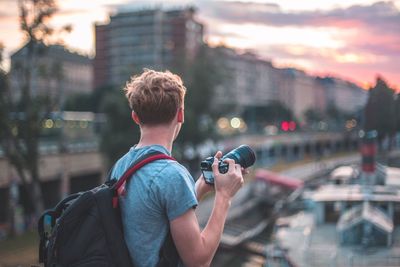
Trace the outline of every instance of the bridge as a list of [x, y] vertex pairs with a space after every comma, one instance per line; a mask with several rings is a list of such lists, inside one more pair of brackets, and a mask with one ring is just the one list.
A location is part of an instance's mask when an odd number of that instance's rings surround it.
[[291, 162], [307, 158], [312, 158], [319, 160], [334, 153], [347, 152], [353, 152], [358, 150], [361, 140], [358, 132], [299, 132], [269, 136], [263, 135], [240, 136], [223, 141], [222, 146], [227, 150], [233, 149], [241, 144], [247, 144], [255, 150], [257, 158], [257, 165], [264, 167], [271, 166], [279, 162]]
[[[44, 195], [44, 201], [45, 207], [52, 207], [64, 196], [76, 192], [86, 190], [100, 184], [106, 173], [105, 160], [99, 151], [99, 138], [87, 124], [78, 123], [84, 126], [83, 133], [79, 134], [75, 130], [71, 136], [75, 138], [68, 137], [67, 142], [61, 143], [54, 139], [43, 139], [40, 145], [40, 155], [39, 168], [41, 184]], [[257, 157], [257, 166], [268, 167], [280, 162], [291, 162], [308, 158], [320, 159], [333, 153], [358, 151], [360, 139], [357, 133], [335, 133], [327, 132], [307, 133], [297, 132], [295, 133], [270, 136], [264, 135], [243, 135], [227, 139], [221, 142], [221, 146], [226, 152], [242, 144], [248, 144], [255, 150]], [[10, 198], [15, 191], [19, 191], [19, 200], [25, 211], [31, 211], [32, 207], [24, 192], [28, 189], [23, 186], [16, 172], [8, 162], [0, 149], [0, 226], [7, 221]], [[213, 152], [216, 148], [212, 147], [208, 149]], [[400, 144], [400, 136], [398, 136], [397, 144]]]
[[[48, 208], [54, 206], [62, 197], [72, 193], [88, 189], [100, 184], [106, 172], [103, 156], [99, 153], [97, 142], [83, 142], [77, 143], [69, 144], [67, 150], [60, 150], [56, 145], [41, 144], [40, 149], [39, 172], [45, 207]], [[32, 211], [32, 206], [26, 196], [25, 190], [30, 190], [23, 186], [16, 171], [7, 160], [4, 156], [0, 156], [0, 224], [7, 222], [10, 204], [10, 197], [14, 197], [17, 193], [20, 204], [26, 212]]]

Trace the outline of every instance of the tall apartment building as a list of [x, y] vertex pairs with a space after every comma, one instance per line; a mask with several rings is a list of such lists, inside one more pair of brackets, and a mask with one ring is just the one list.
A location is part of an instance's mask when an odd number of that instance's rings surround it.
[[[69, 51], [64, 47], [60, 45], [52, 45], [48, 46], [41, 44], [36, 46], [37, 51], [33, 60], [33, 65], [31, 79], [31, 92], [33, 95], [40, 94], [45, 94], [56, 95], [60, 97], [60, 105], [64, 102], [65, 98], [75, 93], [82, 92], [89, 92], [93, 89], [92, 82], [92, 62], [88, 57]], [[19, 88], [21, 79], [20, 73], [23, 67], [26, 66], [27, 44], [13, 54], [11, 58], [10, 80], [12, 88]], [[14, 97], [18, 97], [19, 90], [13, 90]]]
[[133, 73], [139, 73], [144, 68], [148, 68], [161, 70], [169, 68], [176, 69], [182, 66], [185, 60], [193, 58], [199, 48], [203, 43], [203, 25], [196, 21], [195, 16], [195, 11], [193, 8], [170, 10], [155, 9], [147, 10], [139, 10], [127, 12], [122, 12], [111, 16], [108, 24], [95, 24], [95, 47], [96, 55], [94, 61], [94, 84], [95, 88], [106, 85], [117, 86], [123, 85]]

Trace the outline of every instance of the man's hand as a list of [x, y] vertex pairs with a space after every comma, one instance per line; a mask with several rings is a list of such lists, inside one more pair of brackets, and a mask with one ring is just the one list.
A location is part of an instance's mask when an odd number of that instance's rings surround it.
[[219, 150], [215, 156], [214, 162], [212, 166], [215, 180], [214, 187], [205, 183], [202, 176], [196, 183], [196, 191], [198, 199], [206, 192], [210, 192], [215, 187], [216, 195], [212, 212], [206, 227], [201, 232], [195, 213], [193, 209], [188, 210], [187, 212], [170, 222], [171, 233], [178, 252], [184, 264], [189, 267], [196, 266], [210, 266], [213, 257], [218, 247], [222, 234], [228, 211], [232, 197], [233, 197], [243, 184], [243, 174], [247, 174], [247, 170], [242, 168], [231, 159], [224, 160], [229, 164], [228, 173], [221, 174], [218, 169], [218, 162], [222, 155]]
[[[196, 182], [195, 189], [196, 187], [196, 192], [197, 200], [200, 201], [200, 200], [204, 195], [213, 190], [214, 190], [214, 186], [206, 183], [205, 182], [203, 175], [201, 175]], [[214, 158], [218, 158], [218, 162], [222, 156], [222, 152], [218, 150], [214, 156]]]
[[[201, 175], [196, 182], [195, 189], [196, 187], [196, 192], [197, 200], [200, 201], [203, 196], [209, 192], [213, 190], [214, 190], [214, 186], [209, 184], [205, 183], [203, 175]], [[222, 152], [218, 150], [214, 156], [214, 159], [218, 159], [217, 160], [218, 163], [222, 157]], [[242, 176], [243, 176], [249, 173], [249, 170], [242, 167], [240, 168], [241, 170]], [[214, 173], [214, 177], [216, 177], [215, 175]]]
[[223, 174], [220, 173], [218, 167], [218, 161], [215, 157], [212, 165], [216, 195], [219, 195], [229, 200], [230, 200], [243, 185], [244, 182], [242, 172], [247, 172], [247, 170], [242, 169], [240, 165], [235, 163], [234, 159], [226, 159], [225, 162], [229, 164], [227, 173]]

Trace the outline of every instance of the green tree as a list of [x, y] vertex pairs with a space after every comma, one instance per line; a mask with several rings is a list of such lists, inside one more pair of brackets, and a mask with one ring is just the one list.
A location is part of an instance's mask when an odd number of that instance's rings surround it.
[[[38, 69], [37, 60], [44, 48], [43, 43], [47, 41], [55, 32], [54, 28], [49, 26], [49, 19], [53, 16], [57, 9], [56, 5], [54, 0], [18, 0], [20, 15], [20, 27], [26, 38], [26, 42], [23, 62], [16, 66], [12, 66], [12, 72], [18, 82], [16, 87], [10, 88], [4, 70], [1, 70], [1, 80], [0, 101], [1, 105], [0, 120], [0, 126], [2, 130], [1, 139], [1, 143], [6, 157], [10, 163], [16, 170], [25, 188], [29, 188], [26, 193], [33, 207], [35, 215], [39, 215], [44, 210], [43, 200], [39, 178], [39, 138], [41, 131], [42, 122], [49, 114], [56, 104], [54, 98], [47, 94], [32, 94], [32, 82], [33, 73], [50, 74], [50, 72], [43, 73], [44, 69]], [[55, 68], [57, 77], [58, 77], [60, 68]]]
[[342, 114], [340, 110], [333, 104], [329, 104], [326, 111], [326, 115], [328, 119], [337, 123], [339, 123], [340, 122], [342, 118]]
[[[220, 75], [214, 59], [210, 54], [207, 46], [202, 46], [195, 58], [191, 59], [184, 59], [187, 61], [179, 64], [186, 66], [182, 68], [171, 66], [170, 70], [175, 73], [181, 76], [187, 89], [185, 100], [185, 121], [176, 143], [174, 150], [174, 156], [179, 159], [181, 156], [181, 152], [186, 145], [194, 146], [211, 137], [215, 134], [214, 130], [215, 120], [219, 113], [211, 110], [212, 106], [211, 100], [216, 87], [220, 81]], [[92, 111], [104, 112], [107, 117], [107, 122], [102, 133], [101, 149], [111, 164], [125, 153], [126, 153], [128, 148], [138, 141], [140, 132], [138, 127], [131, 118], [131, 111], [122, 90], [118, 90], [110, 87], [101, 88], [103, 92], [99, 94], [97, 88], [93, 94], [98, 94], [97, 98], [94, 102]], [[88, 110], [88, 105], [75, 98], [68, 101], [66, 107], [75, 110]], [[94, 110], [96, 106], [101, 106], [99, 110]]]
[[177, 141], [178, 146], [186, 144], [195, 145], [214, 135], [214, 127], [216, 118], [219, 113], [212, 111], [212, 98], [216, 87], [221, 81], [220, 74], [214, 60], [211, 55], [208, 47], [205, 44], [199, 51], [194, 60], [191, 61], [186, 70], [183, 78], [187, 91], [185, 99], [185, 121]]
[[76, 93], [74, 94], [69, 96], [66, 100], [64, 104], [63, 109], [66, 111], [94, 111], [95, 107], [92, 93]]
[[395, 131], [398, 133], [400, 133], [400, 94], [399, 92], [396, 96], [395, 105], [395, 116], [394, 116], [396, 121], [395, 125]]
[[140, 132], [138, 126], [133, 121], [131, 117], [131, 111], [127, 100], [124, 95], [122, 90], [113, 90], [104, 95], [100, 110], [102, 112], [106, 114], [107, 118], [107, 122], [102, 131], [101, 146], [101, 150], [107, 158], [109, 166], [110, 166], [119, 158], [132, 146], [139, 140]]
[[[97, 88], [92, 92], [88, 93], [76, 93], [68, 96], [65, 102], [63, 109], [67, 111], [85, 111], [97, 113], [100, 112], [103, 107], [102, 104], [105, 100], [106, 97], [110, 95], [110, 93], [115, 93], [116, 89], [111, 86], [104, 86]], [[120, 93], [123, 94], [122, 90]]]
[[311, 109], [307, 109], [304, 113], [305, 118], [307, 123], [310, 124], [316, 123], [322, 120], [323, 120], [323, 114], [317, 110], [310, 108]]
[[294, 120], [294, 116], [291, 110], [282, 103], [278, 101], [274, 101], [264, 106], [252, 106], [248, 107], [243, 111], [242, 115], [243, 119], [251, 125], [253, 125], [252, 130], [254, 131], [258, 131], [266, 126], [266, 124], [273, 124], [278, 125], [282, 121]]
[[388, 87], [387, 83], [380, 77], [377, 77], [376, 84], [373, 88], [370, 89], [368, 101], [366, 105], [364, 113], [365, 117], [364, 124], [364, 128], [366, 131], [377, 130], [378, 134], [378, 141], [380, 145], [385, 137], [391, 137], [395, 132], [395, 120], [396, 116], [395, 109], [394, 90]]

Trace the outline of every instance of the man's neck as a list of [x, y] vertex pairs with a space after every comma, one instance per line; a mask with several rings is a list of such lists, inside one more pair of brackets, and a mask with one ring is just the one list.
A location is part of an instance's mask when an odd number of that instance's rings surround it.
[[174, 138], [174, 132], [170, 127], [164, 126], [141, 126], [141, 135], [140, 140], [136, 147], [137, 148], [139, 148], [151, 145], [160, 145], [164, 147], [170, 152], [172, 151], [172, 146]]

